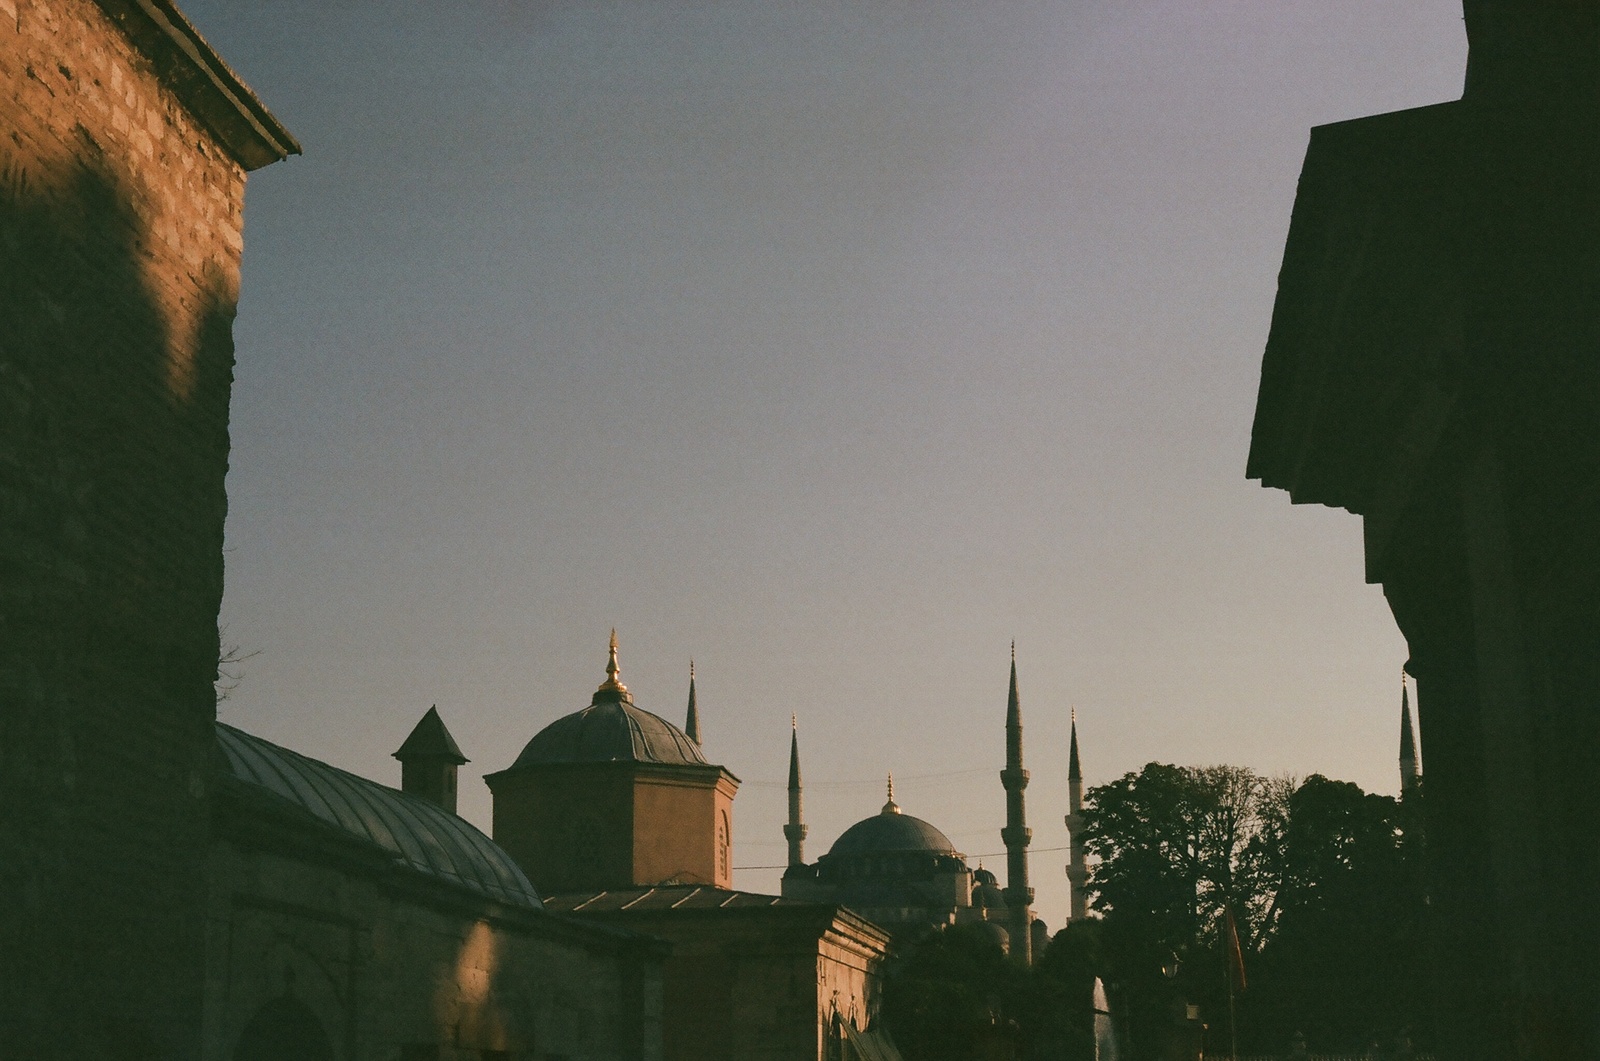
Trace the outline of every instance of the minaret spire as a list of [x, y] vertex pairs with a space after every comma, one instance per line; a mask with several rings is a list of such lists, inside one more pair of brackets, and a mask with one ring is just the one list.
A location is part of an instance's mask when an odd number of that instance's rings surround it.
[[1069, 811], [1065, 819], [1069, 834], [1069, 861], [1066, 871], [1070, 887], [1070, 920], [1077, 921], [1087, 917], [1087, 873], [1085, 848], [1082, 837], [1082, 801], [1083, 787], [1076, 722], [1075, 706], [1071, 712], [1071, 727], [1068, 784]]
[[1402, 803], [1415, 795], [1420, 780], [1409, 700], [1404, 670], [1402, 670], [1402, 711], [1399, 762], [1401, 778], [1401, 795]]
[[685, 734], [697, 745], [701, 745], [701, 734], [699, 716], [697, 708], [695, 680], [695, 667], [692, 658], [690, 664], [690, 678], [685, 730]]
[[808, 829], [803, 823], [803, 810], [801, 776], [799, 759], [796, 716], [791, 714], [791, 755], [788, 787], [789, 807], [789, 820], [783, 831], [788, 844], [788, 866], [793, 867], [804, 865], [804, 842]]
[[1029, 886], [1027, 848], [1031, 840], [1031, 831], [1026, 824], [1024, 792], [1030, 775], [1023, 767], [1023, 749], [1021, 715], [1014, 644], [1013, 640], [1006, 722], [1006, 766], [1000, 776], [1007, 795], [1007, 823], [1001, 834], [1007, 853], [1007, 877], [1006, 900], [1010, 916], [1011, 956], [1024, 965], [1032, 965], [1031, 936], [1033, 889]]

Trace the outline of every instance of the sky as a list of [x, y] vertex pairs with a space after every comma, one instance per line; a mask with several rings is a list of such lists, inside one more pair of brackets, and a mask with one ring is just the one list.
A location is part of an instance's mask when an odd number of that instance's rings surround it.
[[734, 817], [736, 886], [775, 892], [781, 868], [790, 714], [798, 717], [812, 860], [851, 823], [878, 811], [890, 770], [901, 807], [941, 828], [961, 851], [1001, 871], [1005, 692], [1013, 639], [1021, 685], [1037, 911], [1053, 929], [1065, 919], [1067, 717], [1076, 707], [1087, 784], [1103, 783], [1152, 761], [1325, 775], [1397, 793], [1399, 670], [1407, 655], [1378, 587], [1364, 585], [1358, 517], [1290, 502], [1243, 477], [1259, 369], [1299, 169], [1311, 126], [1459, 97], [1466, 53], [1459, 4], [1446, 0], [858, 0], [854, 3], [777, 0], [456, 0], [186, 0], [189, 17], [304, 145], [305, 153], [249, 178], [229, 481], [224, 639], [249, 655], [220, 719], [370, 778], [398, 784], [392, 752], [434, 703], [465, 753], [460, 812], [488, 831], [486, 773], [505, 768], [539, 728], [589, 703], [616, 627], [623, 675], [639, 705], [681, 725], [693, 657], [707, 754], [742, 779]]

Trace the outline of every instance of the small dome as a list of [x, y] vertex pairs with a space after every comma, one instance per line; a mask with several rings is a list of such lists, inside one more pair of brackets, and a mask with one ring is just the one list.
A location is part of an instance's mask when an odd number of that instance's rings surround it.
[[916, 817], [902, 813], [896, 808], [858, 822], [841, 834], [828, 853], [830, 857], [897, 852], [924, 852], [955, 855], [956, 851], [949, 839], [933, 825]]
[[589, 707], [556, 720], [534, 736], [524, 748], [511, 769], [533, 764], [617, 762], [634, 762], [673, 765], [709, 765], [700, 750], [698, 743], [671, 723], [635, 705], [626, 686], [620, 680], [616, 632], [612, 630], [605, 680], [594, 694]]
[[595, 702], [586, 708], [553, 721], [530, 740], [514, 763], [513, 768], [534, 764], [627, 761], [676, 765], [708, 765], [698, 746], [676, 726], [622, 698], [604, 699], [597, 692]]
[[1000, 886], [994, 874], [980, 866], [974, 871], [971, 893], [971, 906], [991, 910], [1003, 910], [1006, 906], [1003, 890]]

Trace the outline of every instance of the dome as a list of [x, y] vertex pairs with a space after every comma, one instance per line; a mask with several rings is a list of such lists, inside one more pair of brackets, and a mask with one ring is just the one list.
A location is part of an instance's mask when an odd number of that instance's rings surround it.
[[897, 852], [923, 852], [955, 855], [956, 851], [951, 842], [941, 831], [926, 821], [903, 813], [891, 803], [880, 814], [856, 823], [841, 834], [828, 853], [830, 857]]
[[636, 706], [626, 686], [620, 680], [615, 630], [612, 634], [606, 681], [597, 689], [588, 707], [553, 721], [528, 742], [511, 769], [537, 764], [615, 762], [633, 762], [672, 765], [708, 766], [697, 742], [669, 722]]
[[553, 721], [530, 740], [513, 765], [513, 769], [533, 764], [626, 761], [675, 765], [709, 765], [696, 744], [683, 732], [667, 721], [634, 705], [630, 699], [602, 699], [598, 692], [595, 701], [587, 708]]
[[1004, 910], [1006, 906], [1004, 893], [993, 873], [981, 867], [972, 872], [971, 906], [991, 910]]

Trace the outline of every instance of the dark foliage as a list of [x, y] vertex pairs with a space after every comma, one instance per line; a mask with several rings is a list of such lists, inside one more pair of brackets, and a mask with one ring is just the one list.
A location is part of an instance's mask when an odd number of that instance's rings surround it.
[[[1425, 907], [1420, 881], [1420, 853], [1406, 839], [1402, 809], [1395, 800], [1316, 775], [1299, 784], [1233, 767], [1194, 768], [1154, 764], [1086, 794], [1087, 847], [1100, 859], [1091, 879], [1108, 972], [1133, 1058], [1157, 1057], [1169, 1049], [1186, 1002], [1199, 1005], [1213, 1051], [1227, 1050], [1235, 1034], [1242, 1052], [1278, 1052], [1301, 1030], [1315, 1049], [1344, 1049], [1393, 1039], [1405, 1029], [1422, 1038], [1422, 920]], [[1230, 992], [1226, 912], [1234, 913], [1249, 989]]]
[[1008, 959], [987, 925], [962, 925], [934, 932], [898, 953], [885, 980], [883, 1018], [906, 1061], [972, 1061], [978, 1059], [1033, 1061], [1088, 1061], [1092, 1056], [1092, 986], [1100, 962], [1092, 924], [1059, 932], [1033, 970], [1022, 969]]

